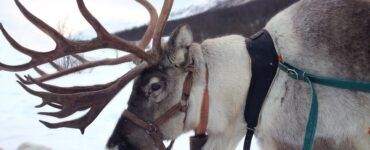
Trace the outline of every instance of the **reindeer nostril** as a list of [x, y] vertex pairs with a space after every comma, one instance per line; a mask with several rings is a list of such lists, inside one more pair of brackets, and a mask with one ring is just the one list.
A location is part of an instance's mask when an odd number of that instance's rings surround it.
[[156, 91], [160, 89], [161, 87], [162, 86], [158, 83], [153, 83], [151, 86], [152, 91]]

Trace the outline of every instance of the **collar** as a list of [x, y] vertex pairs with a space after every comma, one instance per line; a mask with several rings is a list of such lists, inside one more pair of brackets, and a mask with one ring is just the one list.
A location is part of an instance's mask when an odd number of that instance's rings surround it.
[[257, 126], [260, 113], [263, 104], [269, 91], [271, 85], [274, 79], [278, 67], [279, 59], [278, 55], [274, 46], [273, 40], [267, 30], [261, 30], [261, 31], [252, 36], [246, 40], [248, 52], [251, 58], [252, 72], [252, 76], [246, 102], [244, 114], [245, 120], [247, 124], [247, 132], [244, 144], [244, 150], [249, 150], [250, 148], [251, 140], [253, 136], [256, 125]]

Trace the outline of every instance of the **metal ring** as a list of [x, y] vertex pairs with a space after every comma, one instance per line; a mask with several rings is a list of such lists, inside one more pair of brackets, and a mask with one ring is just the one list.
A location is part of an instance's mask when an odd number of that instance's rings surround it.
[[180, 111], [182, 112], [186, 112], [188, 108], [188, 101], [182, 100], [180, 101], [181, 107]]
[[304, 70], [302, 75], [304, 79], [306, 76], [306, 72]]
[[154, 124], [150, 123], [149, 122], [148, 127], [146, 130], [147, 133], [150, 134], [157, 132], [158, 130], [157, 126]]
[[296, 70], [292, 69], [288, 69], [288, 73], [291, 75], [297, 77], [294, 79], [297, 79], [298, 81], [299, 77], [298, 72]]
[[247, 127], [247, 130], [250, 130], [254, 132], [255, 130], [256, 129], [252, 128]]

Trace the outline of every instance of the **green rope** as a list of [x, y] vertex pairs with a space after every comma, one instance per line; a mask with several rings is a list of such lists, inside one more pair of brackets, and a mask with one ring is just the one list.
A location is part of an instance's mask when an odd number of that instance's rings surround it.
[[279, 64], [279, 68], [285, 72], [287, 72], [289, 76], [297, 80], [301, 80], [307, 82], [311, 89], [311, 106], [306, 127], [305, 135], [304, 139], [303, 150], [312, 150], [314, 142], [315, 136], [318, 117], [318, 100], [316, 92], [313, 83], [321, 84], [322, 85], [345, 89], [361, 91], [368, 92], [370, 92], [370, 82], [363, 82], [340, 79], [337, 79], [325, 77], [318, 76], [307, 73], [285, 62], [280, 62]]

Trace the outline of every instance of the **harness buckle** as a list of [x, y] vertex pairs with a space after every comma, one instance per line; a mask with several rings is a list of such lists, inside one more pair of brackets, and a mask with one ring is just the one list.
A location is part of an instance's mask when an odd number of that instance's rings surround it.
[[182, 100], [180, 101], [181, 107], [180, 111], [182, 112], [186, 112], [188, 108], [188, 101], [184, 100]]
[[157, 125], [156, 125], [152, 123], [148, 123], [148, 125], [146, 131], [150, 136], [152, 133], [156, 133], [158, 130], [158, 129]]
[[187, 100], [189, 98], [189, 94], [185, 93], [183, 93], [181, 99], [183, 101]]
[[297, 71], [293, 69], [289, 69], [288, 67], [287, 71], [291, 77], [292, 77], [297, 80], [299, 80], [299, 75]]
[[255, 131], [255, 128], [251, 128], [247, 126], [247, 132], [249, 130], [253, 132]]

